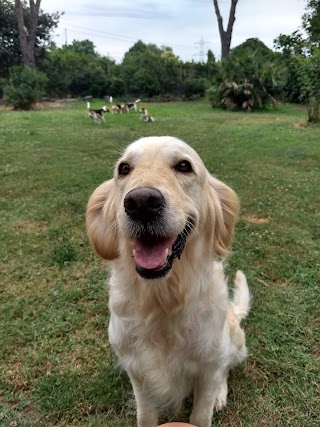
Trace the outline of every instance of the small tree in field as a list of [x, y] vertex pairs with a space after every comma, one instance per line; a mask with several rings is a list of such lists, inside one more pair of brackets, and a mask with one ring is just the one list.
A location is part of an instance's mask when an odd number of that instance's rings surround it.
[[289, 78], [286, 90], [287, 94], [287, 100], [295, 102], [305, 103], [307, 107], [309, 123], [320, 123], [320, 0], [307, 0], [306, 12], [302, 17], [302, 26], [307, 35], [306, 39], [299, 31], [295, 31], [292, 35], [281, 35], [274, 41], [276, 49], [282, 50], [282, 58], [287, 65], [289, 72]]
[[16, 109], [28, 110], [31, 109], [35, 102], [43, 95], [48, 79], [44, 73], [30, 68], [26, 66], [15, 66], [11, 68], [9, 81], [4, 88], [5, 101], [7, 105], [11, 105]]
[[306, 57], [300, 57], [298, 64], [298, 70], [301, 89], [301, 97], [307, 106], [308, 116], [308, 123], [320, 123], [320, 48], [313, 48], [313, 55]]

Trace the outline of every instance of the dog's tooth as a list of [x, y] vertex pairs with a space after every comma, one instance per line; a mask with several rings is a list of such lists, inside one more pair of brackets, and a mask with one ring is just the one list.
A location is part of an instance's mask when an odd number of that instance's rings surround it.
[[169, 250], [169, 248], [166, 248], [164, 256], [164, 260], [166, 261], [168, 256]]
[[135, 253], [136, 251], [134, 248], [132, 251], [132, 257], [135, 257]]

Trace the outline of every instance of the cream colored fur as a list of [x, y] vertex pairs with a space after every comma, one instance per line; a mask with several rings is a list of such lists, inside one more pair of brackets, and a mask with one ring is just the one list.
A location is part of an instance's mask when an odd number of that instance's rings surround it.
[[[87, 220], [88, 234], [93, 246], [99, 255], [112, 262], [109, 305], [110, 311], [109, 340], [131, 380], [136, 400], [138, 427], [156, 427], [158, 422], [158, 411], [169, 405], [178, 408], [188, 393], [193, 392], [194, 402], [190, 422], [199, 427], [210, 427], [213, 410], [219, 410], [226, 405], [228, 371], [246, 358], [245, 335], [239, 323], [248, 314], [250, 297], [245, 275], [240, 271], [236, 274], [234, 297], [230, 302], [222, 262], [229, 252], [238, 211], [238, 198], [232, 189], [209, 174], [200, 158], [192, 148], [180, 140], [172, 137], [147, 137], [130, 144], [116, 166], [114, 178], [102, 184], [95, 190], [88, 203]], [[188, 238], [180, 260], [175, 259], [172, 268], [165, 277], [158, 279], [144, 279], [137, 273], [132, 253], [133, 245], [130, 235], [130, 223], [124, 209], [124, 196], [137, 187], [154, 187], [163, 194], [166, 201], [164, 214], [166, 231], [174, 237], [182, 232], [189, 216], [193, 219], [194, 227]], [[192, 166], [192, 173], [181, 173], [173, 167], [181, 160], [187, 160]], [[123, 162], [129, 163], [131, 169], [128, 175], [118, 176], [118, 165]]]

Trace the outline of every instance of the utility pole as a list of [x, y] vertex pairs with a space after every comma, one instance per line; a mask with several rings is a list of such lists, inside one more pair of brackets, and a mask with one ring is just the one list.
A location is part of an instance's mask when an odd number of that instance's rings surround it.
[[69, 44], [68, 43], [67, 32], [67, 28], [65, 28], [65, 45]]

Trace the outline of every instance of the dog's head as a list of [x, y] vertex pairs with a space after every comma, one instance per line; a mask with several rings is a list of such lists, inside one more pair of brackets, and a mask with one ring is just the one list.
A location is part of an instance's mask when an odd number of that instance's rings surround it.
[[209, 174], [200, 158], [192, 148], [182, 141], [172, 137], [147, 137], [130, 144], [116, 165], [113, 179], [100, 185], [92, 195], [88, 203], [87, 218], [88, 233], [92, 244], [99, 255], [105, 259], [112, 260], [122, 255], [121, 248], [124, 243], [133, 255], [126, 261], [135, 263], [136, 270], [143, 278], [154, 279], [166, 276], [174, 265], [176, 258], [183, 257], [185, 246], [191, 246], [200, 239], [208, 254], [215, 258], [224, 258], [229, 252], [238, 210], [238, 199], [233, 190]]

